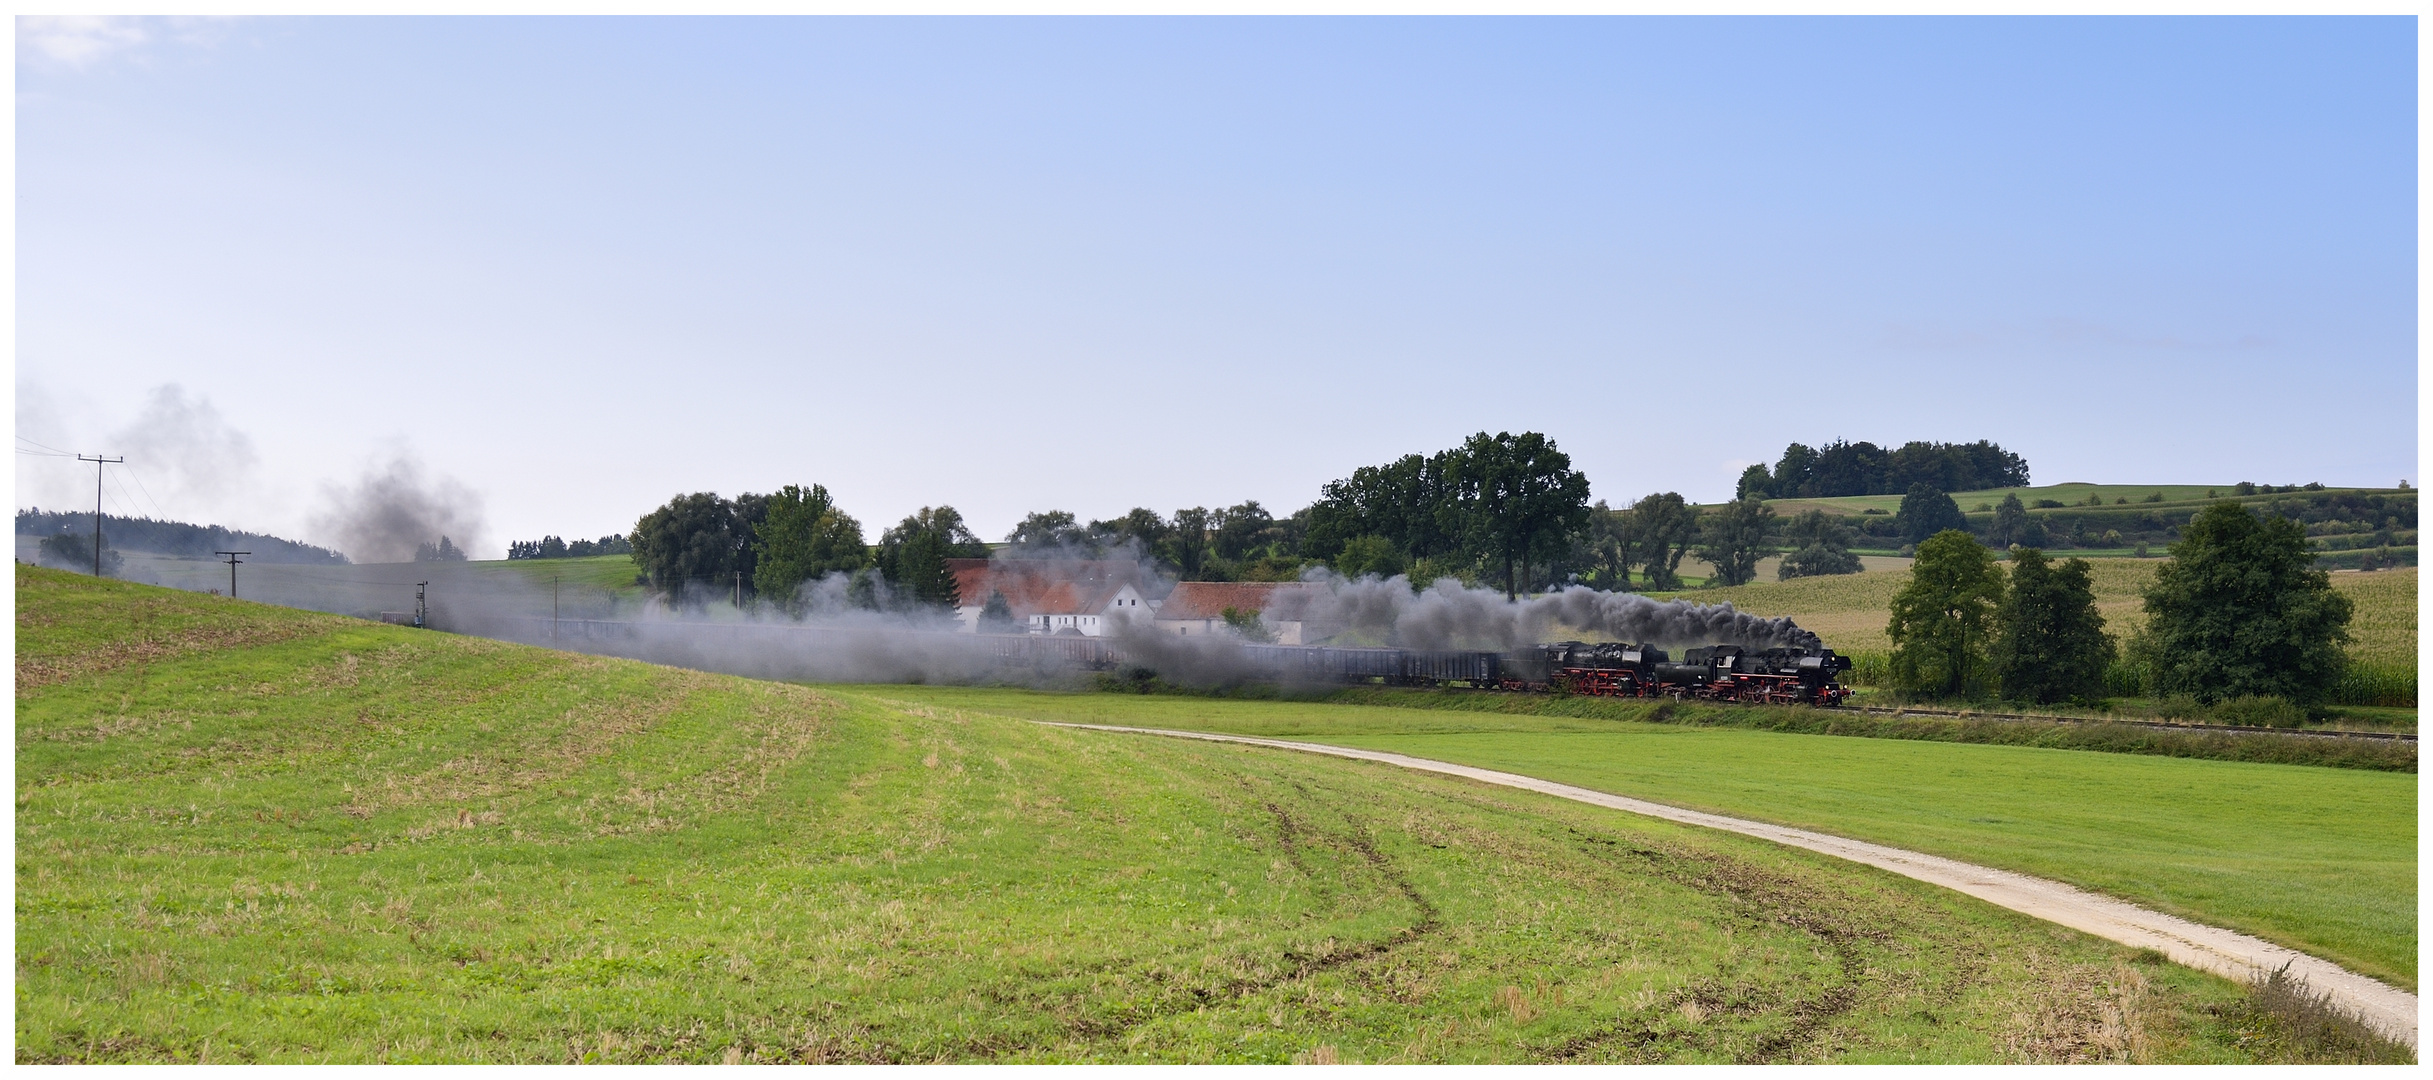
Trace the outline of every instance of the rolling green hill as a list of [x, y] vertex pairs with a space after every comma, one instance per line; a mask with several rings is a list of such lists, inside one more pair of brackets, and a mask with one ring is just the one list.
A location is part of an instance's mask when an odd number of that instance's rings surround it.
[[1917, 883], [1763, 843], [1365, 763], [1051, 728], [873, 687], [839, 691], [758, 682], [420, 631], [21, 567], [17, 579], [16, 1037], [19, 1061], [1749, 1061], [2256, 1060], [2295, 1052], [2231, 985]]

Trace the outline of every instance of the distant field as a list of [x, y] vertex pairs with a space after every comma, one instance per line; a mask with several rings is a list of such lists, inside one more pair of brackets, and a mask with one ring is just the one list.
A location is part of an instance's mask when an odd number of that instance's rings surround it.
[[[1909, 880], [1760, 842], [1372, 764], [1039, 726], [902, 687], [806, 688], [595, 658], [19, 567], [16, 598], [15, 1029], [18, 1061], [726, 1061], [2243, 1061], [2278, 1052], [2252, 1039], [2232, 985]], [[2377, 865], [2337, 822], [2284, 858], [2347, 858], [2357, 908], [2378, 904]], [[2377, 822], [2383, 796], [2334, 791], [2352, 822]], [[2180, 811], [2208, 821], [2211, 795]]]
[[[1803, 627], [1820, 634], [1832, 648], [1847, 652], [1890, 650], [1891, 644], [1885, 632], [1891, 598], [1909, 579], [1906, 570], [1799, 579], [1787, 582], [1762, 581], [1739, 587], [1670, 594], [1704, 603], [1729, 601], [1741, 610], [1768, 616], [1791, 616]], [[2417, 568], [2410, 567], [2366, 573], [2333, 573], [2330, 580], [2356, 604], [2351, 655], [2370, 662], [2414, 666], [2417, 654]], [[2151, 580], [2160, 560], [2090, 560], [2091, 577], [2098, 609], [2111, 632], [2121, 637], [2144, 619], [2139, 590]]]
[[[2164, 505], [2187, 504], [2192, 507], [2215, 499], [2233, 497], [2235, 482], [2212, 485], [2111, 485], [2084, 483], [2065, 483], [2053, 485], [1958, 492], [1950, 494], [1964, 512], [1976, 512], [1980, 504], [1997, 507], [2006, 495], [2015, 494], [2031, 508], [2038, 499], [2051, 499], [2072, 507], [2085, 503], [2091, 497], [2099, 497], [2105, 505], [2115, 505], [2117, 500], [2126, 499], [2131, 506], [2141, 505], [2158, 492]], [[1868, 509], [1897, 512], [1902, 494], [1806, 499], [1780, 499], [1767, 501], [1779, 514], [1790, 515], [1810, 509], [1823, 509], [1835, 513], [1857, 515]], [[2397, 488], [2332, 488], [2328, 491], [2355, 491], [2369, 493], [2398, 493]], [[2274, 497], [2259, 495], [2251, 498], [2268, 500]]]
[[2417, 976], [2416, 776], [2406, 774], [1979, 745], [1841, 738], [1557, 717], [1308, 703], [950, 688], [897, 688], [887, 696], [1027, 718], [1223, 731], [1375, 748], [1511, 771], [1626, 795], [1861, 838], [2057, 878], [2216, 925], [2232, 926], [2413, 988]]
[[565, 588], [608, 593], [621, 596], [639, 596], [644, 588], [636, 583], [638, 569], [630, 554], [573, 558], [490, 561], [468, 564], [481, 573], [514, 575], [536, 586], [547, 587], [553, 578], [560, 580]]

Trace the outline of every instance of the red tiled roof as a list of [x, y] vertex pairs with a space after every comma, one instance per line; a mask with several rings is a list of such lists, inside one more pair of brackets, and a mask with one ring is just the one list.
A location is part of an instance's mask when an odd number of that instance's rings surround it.
[[1311, 583], [1293, 582], [1184, 582], [1177, 585], [1156, 614], [1159, 620], [1210, 620], [1222, 618], [1225, 609], [1230, 608], [1250, 612], [1264, 612], [1277, 597], [1279, 590], [1295, 593], [1322, 587]]
[[991, 592], [1003, 593], [1012, 617], [1021, 621], [1035, 615], [1097, 614], [1105, 610], [1125, 584], [1135, 584], [1140, 572], [1137, 564], [1126, 560], [1014, 560], [954, 559], [947, 562], [957, 580], [959, 607], [977, 610], [985, 605]]

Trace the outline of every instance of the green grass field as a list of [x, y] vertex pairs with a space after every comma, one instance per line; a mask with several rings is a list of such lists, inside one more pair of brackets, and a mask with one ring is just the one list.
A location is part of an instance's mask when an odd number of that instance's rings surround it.
[[637, 567], [630, 555], [609, 555], [574, 558], [487, 561], [468, 564], [485, 572], [514, 574], [535, 585], [546, 586], [553, 578], [561, 579], [566, 587], [603, 590], [621, 593], [639, 593], [643, 587], [636, 584]]
[[[2116, 485], [2079, 483], [1982, 490], [1950, 493], [1963, 512], [1975, 512], [1981, 504], [1991, 508], [2013, 493], [2032, 508], [2038, 500], [2055, 500], [2069, 507], [2085, 504], [2090, 497], [2099, 498], [2105, 506], [2120, 505], [2116, 500], [2126, 499], [2129, 506], [2154, 506], [2146, 500], [2159, 493], [2159, 505], [2192, 509], [2218, 498], [2234, 498], [2234, 482], [2215, 485]], [[1896, 513], [1903, 495], [1885, 495], [1766, 500], [1779, 514], [1792, 515], [1811, 509], [1823, 509], [1833, 513], [1856, 515], [1870, 509]], [[2367, 493], [2398, 493], [2396, 488], [2333, 488], [2329, 491], [2355, 491]], [[2272, 495], [2250, 497], [2270, 501]]]
[[1844, 835], [2037, 874], [2274, 940], [2406, 987], [2416, 985], [2416, 776], [2404, 774], [1964, 744], [1847, 738], [1538, 716], [1285, 702], [953, 688], [907, 688], [889, 694], [949, 707], [1037, 719], [1225, 731], [1389, 750], [1543, 777], [1603, 791]]
[[20, 567], [17, 592], [16, 1029], [19, 1061], [1781, 1061], [2255, 1060], [2289, 1053], [2235, 986], [1910, 881], [1794, 851], [1505, 790], [1305, 755], [1038, 727], [990, 709], [925, 704], [931, 690], [786, 686], [527, 648]]

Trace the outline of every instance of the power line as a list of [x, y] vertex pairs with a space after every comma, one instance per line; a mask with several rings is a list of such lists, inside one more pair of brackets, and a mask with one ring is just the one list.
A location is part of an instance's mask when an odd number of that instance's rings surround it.
[[160, 514], [164, 521], [169, 517], [154, 497], [150, 496], [147, 486], [143, 484], [138, 474], [129, 465], [125, 471], [129, 476], [135, 480], [139, 488], [143, 493], [147, 501], [151, 503], [155, 512]]
[[[139, 509], [133, 498], [132, 494], [126, 491], [123, 481], [112, 481], [116, 494], [123, 502], [122, 510], [132, 510]], [[122, 513], [122, 518], [132, 518], [140, 515], [132, 513]]]
[[69, 452], [58, 449], [21, 435], [15, 435], [14, 438], [18, 441], [24, 442], [62, 456], [76, 456]]

